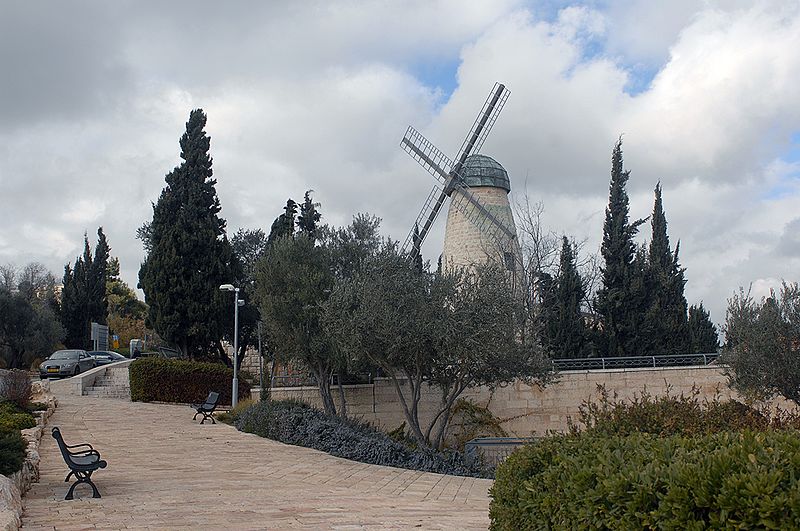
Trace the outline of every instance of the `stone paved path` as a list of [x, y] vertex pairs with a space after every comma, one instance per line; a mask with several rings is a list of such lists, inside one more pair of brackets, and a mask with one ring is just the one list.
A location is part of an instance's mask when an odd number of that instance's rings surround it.
[[68, 444], [90, 442], [110, 464], [93, 475], [103, 498], [90, 499], [91, 489], [83, 485], [76, 490], [76, 501], [62, 500], [70, 484], [63, 481], [67, 470], [53, 438], [47, 434], [41, 441], [41, 479], [24, 498], [23, 529], [258, 529], [487, 529], [490, 480], [438, 475], [352, 462], [309, 449], [286, 445], [241, 432], [225, 424], [210, 425], [191, 420], [193, 412], [186, 406], [133, 403], [120, 400], [83, 397], [59, 397], [60, 403], [48, 426], [59, 426]]

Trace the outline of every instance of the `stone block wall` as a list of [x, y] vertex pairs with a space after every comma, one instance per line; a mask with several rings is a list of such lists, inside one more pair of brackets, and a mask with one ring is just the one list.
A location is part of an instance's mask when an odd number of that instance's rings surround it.
[[[612, 370], [566, 371], [560, 374], [559, 381], [544, 388], [519, 382], [491, 391], [487, 388], [468, 389], [462, 396], [480, 405], [487, 405], [491, 412], [502, 421], [503, 428], [512, 436], [540, 436], [552, 431], [559, 432], [567, 430], [569, 419], [577, 419], [579, 407], [583, 401], [597, 398], [598, 385], [603, 385], [612, 395], [616, 393], [619, 399], [629, 399], [645, 390], [652, 395], [691, 393], [694, 387], [699, 390], [699, 398], [728, 400], [737, 396], [727, 387], [727, 379], [719, 366], [698, 367], [617, 369]], [[398, 427], [404, 420], [403, 410], [390, 379], [376, 379], [374, 384], [345, 386], [348, 413], [388, 430]], [[291, 388], [274, 388], [271, 393], [275, 399], [294, 397], [318, 407], [322, 407], [316, 387], [295, 387]], [[424, 388], [420, 408], [421, 422], [429, 421], [434, 413], [439, 399], [438, 390]], [[791, 407], [786, 402], [781, 407]]]

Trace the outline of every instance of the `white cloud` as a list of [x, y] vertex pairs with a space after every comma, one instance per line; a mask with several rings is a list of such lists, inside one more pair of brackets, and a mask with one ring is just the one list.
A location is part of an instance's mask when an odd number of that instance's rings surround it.
[[[356, 211], [368, 211], [384, 218], [384, 231], [399, 240], [406, 235], [431, 185], [431, 178], [399, 149], [399, 140], [410, 123], [447, 153], [454, 155], [494, 81], [504, 81], [513, 92], [483, 150], [503, 163], [511, 175], [513, 193], [544, 199], [549, 227], [587, 241], [586, 250], [599, 246], [608, 186], [611, 147], [624, 134], [625, 161], [632, 174], [629, 187], [633, 218], [650, 215], [653, 188], [661, 179], [672, 241], [680, 240], [690, 302], [704, 301], [717, 321], [724, 319], [725, 299], [737, 288], [759, 279], [794, 278], [800, 261], [796, 248], [798, 165], [780, 160], [800, 120], [800, 8], [796, 2], [616, 2], [607, 7], [573, 5], [545, 22], [517, 2], [445, 2], [182, 3], [61, 6], [53, 1], [48, 8], [17, 6], [0, 24], [0, 63], [12, 85], [0, 87], [0, 254], [15, 261], [41, 260], [56, 272], [80, 251], [82, 234], [103, 226], [128, 282], [134, 286], [142, 251], [134, 230], [149, 218], [166, 174], [179, 162], [178, 141], [191, 108], [206, 109], [217, 187], [230, 231], [243, 226], [268, 228], [286, 200], [313, 188], [327, 222], [345, 224]], [[413, 77], [420, 64], [458, 62], [456, 91], [445, 100], [435, 81]], [[625, 91], [644, 68], [658, 71], [649, 87], [633, 97]], [[441, 221], [426, 243], [425, 255], [435, 261], [442, 242]], [[65, 26], [81, 35], [73, 40], [63, 34]], [[41, 65], [43, 74], [33, 75], [31, 64]]]

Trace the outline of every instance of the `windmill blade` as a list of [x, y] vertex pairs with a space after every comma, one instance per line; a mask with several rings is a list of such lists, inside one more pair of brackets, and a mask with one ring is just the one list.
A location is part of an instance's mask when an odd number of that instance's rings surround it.
[[412, 228], [403, 244], [402, 249], [405, 252], [410, 252], [414, 256], [418, 255], [422, 244], [441, 208], [446, 197], [441, 186], [435, 185], [426, 200], [420, 212], [417, 217], [414, 227], [419, 228], [419, 235], [416, 242], [414, 236], [414, 228]]
[[470, 131], [462, 144], [458, 154], [455, 159], [456, 163], [455, 168], [458, 172], [470, 154], [479, 152], [488, 134], [496, 121], [498, 116], [511, 92], [502, 83], [496, 83], [486, 100], [481, 110], [476, 118]]
[[409, 126], [406, 133], [401, 141], [401, 147], [444, 186], [447, 186], [453, 164], [451, 160], [413, 127]]

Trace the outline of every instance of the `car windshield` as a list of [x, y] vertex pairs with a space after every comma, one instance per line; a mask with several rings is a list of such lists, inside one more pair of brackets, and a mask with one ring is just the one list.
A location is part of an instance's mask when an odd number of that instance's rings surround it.
[[50, 360], [69, 360], [78, 359], [79, 355], [79, 351], [57, 351], [51, 355]]

